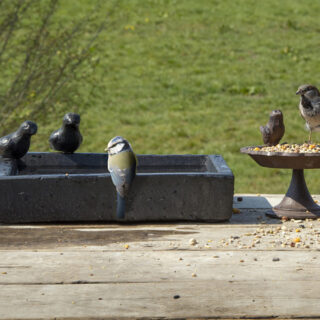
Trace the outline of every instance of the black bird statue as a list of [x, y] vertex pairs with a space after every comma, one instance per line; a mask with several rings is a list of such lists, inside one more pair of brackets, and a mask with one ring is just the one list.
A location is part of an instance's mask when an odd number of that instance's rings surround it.
[[60, 151], [64, 153], [74, 153], [78, 148], [82, 142], [82, 136], [79, 130], [80, 119], [80, 115], [73, 113], [67, 113], [64, 117], [62, 127], [51, 134], [49, 140], [51, 148], [57, 151]]
[[299, 110], [301, 115], [306, 122], [306, 128], [310, 131], [309, 136], [309, 142], [311, 142], [311, 136], [313, 131], [320, 131], [320, 92], [315, 86], [311, 85], [301, 85], [297, 90], [296, 94], [301, 96], [299, 106]]
[[17, 131], [5, 136], [0, 138], [0, 154], [3, 158], [18, 159], [22, 157], [28, 152], [30, 145], [31, 136], [37, 133], [37, 124], [31, 121], [26, 121], [22, 123]]
[[285, 128], [283, 120], [283, 115], [281, 111], [279, 110], [274, 110], [270, 113], [270, 117], [268, 123], [264, 126], [260, 126], [260, 129], [262, 136], [264, 144], [268, 145], [269, 146], [274, 146], [278, 144], [282, 138], [285, 132]]

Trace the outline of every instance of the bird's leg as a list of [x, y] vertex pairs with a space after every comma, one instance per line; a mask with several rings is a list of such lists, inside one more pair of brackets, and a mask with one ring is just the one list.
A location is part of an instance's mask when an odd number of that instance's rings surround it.
[[310, 144], [311, 143], [311, 139], [312, 131], [311, 129], [309, 135], [309, 139], [308, 143]]

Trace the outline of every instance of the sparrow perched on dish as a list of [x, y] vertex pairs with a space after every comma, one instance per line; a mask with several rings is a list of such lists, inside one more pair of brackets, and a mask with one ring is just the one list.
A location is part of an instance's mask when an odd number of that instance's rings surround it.
[[306, 128], [310, 131], [309, 138], [309, 142], [311, 142], [311, 136], [313, 131], [320, 131], [320, 92], [315, 86], [311, 85], [301, 85], [295, 94], [300, 95], [300, 100], [299, 107], [300, 113], [306, 122]]
[[270, 113], [270, 117], [268, 123], [264, 126], [260, 126], [260, 132], [261, 132], [264, 144], [265, 144], [269, 146], [274, 146], [278, 144], [282, 138], [284, 134], [285, 130], [285, 128], [283, 120], [283, 115], [281, 111], [279, 110], [274, 110]]
[[104, 150], [108, 152], [108, 169], [111, 175], [112, 181], [116, 188], [117, 194], [117, 218], [122, 220], [125, 216], [125, 199], [129, 192], [130, 187], [134, 178], [136, 174], [137, 160], [135, 155], [130, 144], [127, 140], [120, 136], [117, 136], [110, 140], [106, 149]]

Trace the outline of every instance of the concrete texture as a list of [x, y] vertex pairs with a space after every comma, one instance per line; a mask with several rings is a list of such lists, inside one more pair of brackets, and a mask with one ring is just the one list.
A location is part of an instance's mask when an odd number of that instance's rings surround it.
[[0, 156], [0, 176], [5, 176], [16, 175], [18, 172], [18, 166], [19, 160], [16, 159], [4, 158]]
[[[115, 215], [116, 207], [116, 192], [107, 169], [107, 156], [103, 154], [28, 153], [19, 165], [19, 174], [11, 176], [0, 176], [0, 223], [55, 222], [63, 222], [100, 221], [109, 222], [116, 221]], [[233, 174], [221, 156], [217, 155], [138, 155], [139, 165], [137, 175], [134, 181], [127, 201], [126, 222], [151, 221], [201, 221], [214, 222], [226, 220], [231, 217], [232, 211], [234, 180]]]

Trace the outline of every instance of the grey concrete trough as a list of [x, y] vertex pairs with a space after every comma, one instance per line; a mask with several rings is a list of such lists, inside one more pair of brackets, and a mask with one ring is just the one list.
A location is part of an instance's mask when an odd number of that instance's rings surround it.
[[[116, 222], [116, 192], [107, 169], [107, 155], [90, 153], [63, 154], [57, 153], [29, 153], [16, 163], [5, 163], [0, 170], [0, 223], [61, 222], [86, 222], [91, 221]], [[231, 217], [234, 185], [234, 175], [220, 155], [138, 155], [139, 167], [127, 201], [125, 222], [150, 221], [198, 221], [215, 222], [227, 220]]]

